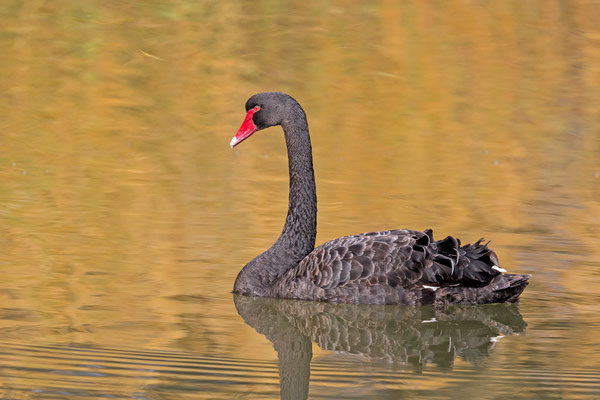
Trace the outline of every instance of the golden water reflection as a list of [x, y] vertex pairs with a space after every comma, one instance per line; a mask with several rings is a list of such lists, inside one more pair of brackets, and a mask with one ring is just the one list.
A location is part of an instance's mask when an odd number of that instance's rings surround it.
[[534, 274], [519, 309], [529, 325], [528, 338], [508, 338], [493, 355], [508, 366], [534, 352], [551, 352], [553, 357], [538, 360], [546, 368], [600, 368], [596, 328], [600, 311], [600, 132], [598, 127], [600, 104], [600, 5], [590, 1], [554, 2], [357, 2], [190, 2], [159, 0], [134, 3], [62, 0], [52, 2], [9, 0], [0, 5], [0, 183], [0, 329], [4, 343], [77, 344], [107, 348], [173, 350], [212, 355], [247, 355], [256, 360], [275, 360], [271, 343], [242, 322], [228, 293], [240, 266], [270, 245], [280, 231], [287, 207], [287, 163], [282, 136], [276, 128], [263, 132], [232, 151], [227, 144], [244, 117], [244, 101], [255, 92], [275, 89], [291, 93], [305, 107], [311, 128], [319, 202], [318, 243], [343, 235], [387, 228], [433, 229], [439, 237], [452, 233], [467, 242], [486, 236], [509, 271]]

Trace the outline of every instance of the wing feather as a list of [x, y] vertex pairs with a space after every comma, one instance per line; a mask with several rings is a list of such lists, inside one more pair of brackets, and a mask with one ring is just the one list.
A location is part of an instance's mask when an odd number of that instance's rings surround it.
[[273, 296], [339, 302], [406, 304], [430, 303], [434, 301], [436, 288], [468, 283], [473, 286], [482, 286], [501, 273], [491, 266], [498, 265], [496, 255], [479, 241], [472, 245], [460, 246], [460, 241], [450, 236], [436, 242], [431, 231], [394, 230], [390, 231], [373, 232], [336, 239], [317, 247], [294, 268], [280, 278], [273, 287]]

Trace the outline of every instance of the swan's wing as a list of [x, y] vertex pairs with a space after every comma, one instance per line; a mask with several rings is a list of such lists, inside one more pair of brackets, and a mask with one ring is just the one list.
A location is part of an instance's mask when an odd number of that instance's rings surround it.
[[393, 287], [417, 281], [421, 276], [420, 268], [410, 268], [413, 264], [412, 259], [417, 238], [408, 231], [385, 231], [368, 233], [340, 238], [323, 244], [317, 248], [302, 261], [298, 272], [311, 278], [312, 282], [317, 286], [327, 290], [356, 283], [366, 286], [377, 285], [387, 285]]
[[484, 245], [478, 243], [461, 247], [458, 240], [450, 236], [440, 241], [434, 241], [431, 229], [424, 232], [406, 230], [396, 230], [368, 233], [340, 238], [327, 242], [313, 250], [297, 267], [287, 272], [274, 286], [276, 296], [342, 302], [407, 304], [426, 303], [432, 301], [436, 290], [441, 287], [461, 285], [476, 287], [487, 285], [500, 271], [492, 267], [498, 263], [495, 254]]

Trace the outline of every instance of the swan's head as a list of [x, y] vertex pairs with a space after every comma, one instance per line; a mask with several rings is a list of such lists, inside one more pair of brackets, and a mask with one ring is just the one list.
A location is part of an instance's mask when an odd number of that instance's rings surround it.
[[281, 125], [285, 119], [289, 116], [293, 109], [300, 108], [297, 102], [289, 95], [279, 92], [266, 92], [256, 94], [249, 98], [245, 106], [247, 114], [240, 128], [230, 142], [232, 148], [258, 131], [272, 126]]

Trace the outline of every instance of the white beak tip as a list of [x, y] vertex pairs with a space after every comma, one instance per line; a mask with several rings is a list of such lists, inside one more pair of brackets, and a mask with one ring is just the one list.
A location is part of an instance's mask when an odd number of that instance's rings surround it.
[[237, 138], [234, 136], [230, 142], [230, 148], [233, 148], [238, 142]]

